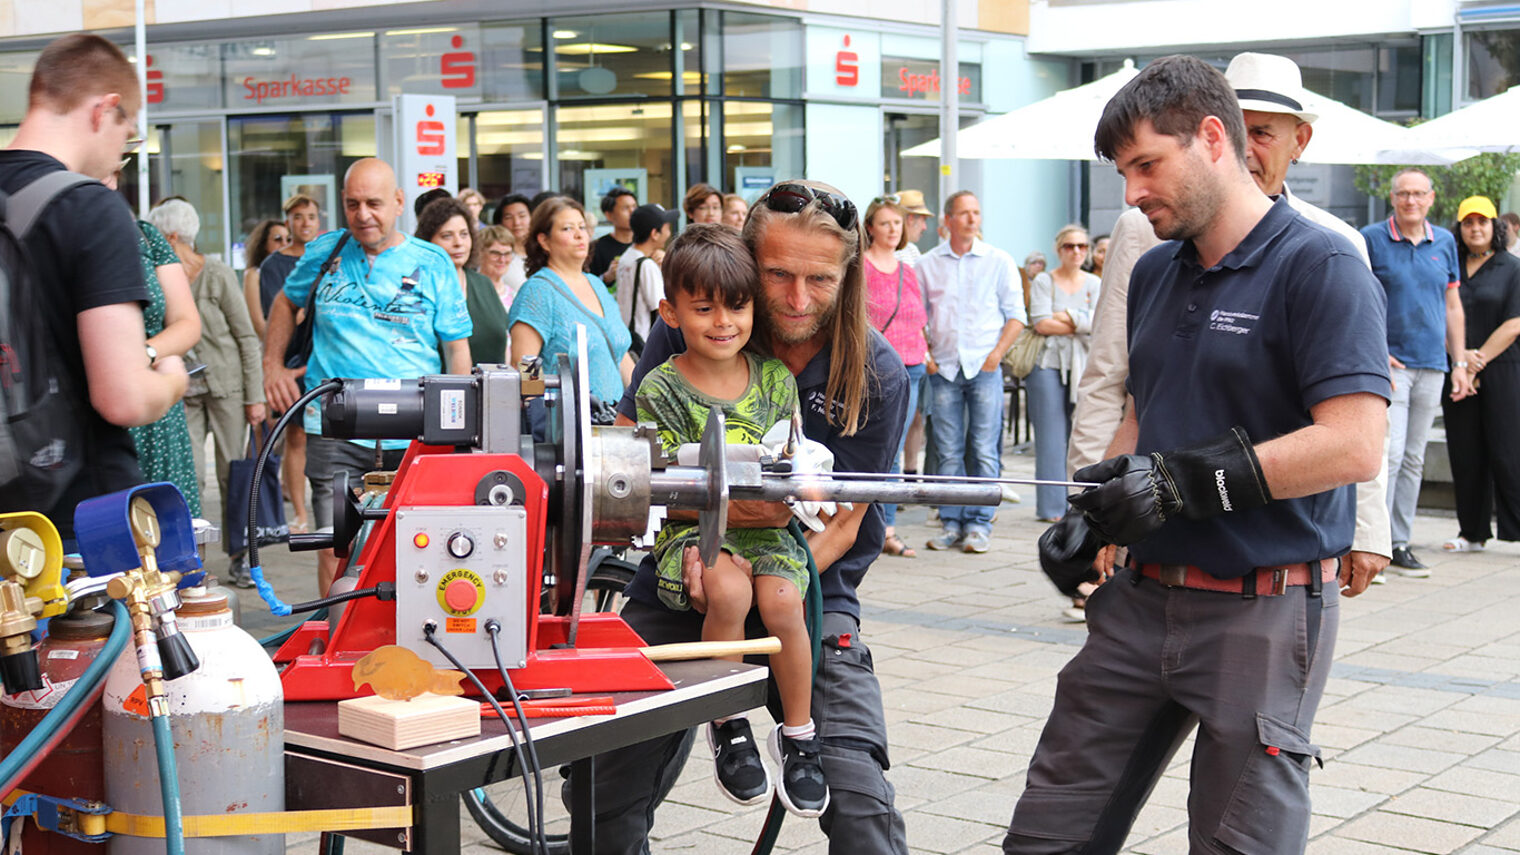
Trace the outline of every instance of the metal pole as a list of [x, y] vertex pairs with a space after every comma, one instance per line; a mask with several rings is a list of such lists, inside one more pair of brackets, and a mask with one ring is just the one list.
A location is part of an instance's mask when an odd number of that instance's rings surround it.
[[958, 24], [958, 0], [942, 0], [942, 45], [940, 69], [941, 87], [940, 139], [941, 147], [940, 206], [953, 193], [959, 189], [957, 138], [959, 121]]
[[148, 150], [148, 117], [146, 73], [147, 67], [145, 20], [145, 0], [135, 0], [135, 44], [136, 68], [139, 88], [138, 137], [144, 141], [139, 148], [137, 157], [138, 185], [138, 214], [140, 218], [145, 218], [148, 212], [150, 195], [148, 183], [149, 179]]

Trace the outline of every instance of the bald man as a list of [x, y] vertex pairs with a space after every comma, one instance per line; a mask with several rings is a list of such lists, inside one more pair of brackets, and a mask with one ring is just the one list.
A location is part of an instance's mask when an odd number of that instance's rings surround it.
[[[266, 398], [275, 410], [287, 410], [303, 392], [330, 378], [383, 378], [410, 379], [429, 374], [470, 372], [467, 341], [472, 329], [460, 283], [449, 255], [436, 246], [401, 233], [395, 228], [405, 202], [391, 166], [370, 157], [355, 162], [345, 175], [342, 197], [348, 228], [312, 240], [271, 307], [267, 330], [264, 369]], [[305, 474], [312, 484], [314, 525], [318, 528], [332, 526], [332, 483], [338, 471], [347, 471], [353, 484], [368, 470], [397, 468], [407, 441], [382, 442], [383, 454], [378, 467], [374, 443], [321, 437], [320, 408], [313, 403], [302, 414], [309, 439]], [[315, 312], [312, 355], [306, 367], [289, 369], [282, 359], [294, 327], [298, 305]], [[330, 549], [319, 557], [319, 592], [325, 595], [338, 565]], [[322, 270], [336, 256], [330, 274]], [[439, 355], [447, 353], [447, 366]]]

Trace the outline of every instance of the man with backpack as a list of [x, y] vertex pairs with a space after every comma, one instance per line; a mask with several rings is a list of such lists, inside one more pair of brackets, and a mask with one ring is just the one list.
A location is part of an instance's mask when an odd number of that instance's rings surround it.
[[[0, 154], [0, 191], [5, 194], [5, 230], [19, 239], [25, 251], [4, 253], [1, 342], [7, 356], [3, 380], [8, 435], [0, 437], [0, 511], [34, 510], [46, 513], [68, 541], [72, 538], [74, 508], [80, 501], [141, 483], [135, 448], [125, 428], [155, 422], [186, 392], [187, 374], [179, 356], [158, 356], [146, 343], [141, 305], [148, 300], [138, 248], [138, 231], [123, 197], [102, 185], [134, 147], [139, 94], [134, 68], [117, 47], [96, 35], [74, 34], [55, 40], [39, 55], [29, 87], [27, 112], [12, 143]], [[34, 435], [47, 438], [40, 446], [26, 440]], [[27, 392], [16, 394], [23, 379]]]
[[615, 295], [623, 321], [634, 335], [636, 348], [642, 349], [642, 343], [649, 333], [653, 316], [664, 296], [663, 278], [660, 266], [664, 247], [670, 238], [673, 223], [679, 216], [679, 211], [668, 211], [658, 204], [649, 204], [637, 208], [628, 216], [633, 243], [618, 259]]

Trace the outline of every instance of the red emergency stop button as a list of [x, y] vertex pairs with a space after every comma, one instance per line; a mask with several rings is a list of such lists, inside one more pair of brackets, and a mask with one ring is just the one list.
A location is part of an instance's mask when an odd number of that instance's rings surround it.
[[447, 585], [444, 594], [445, 603], [448, 608], [456, 612], [465, 613], [471, 612], [478, 603], [479, 595], [476, 587], [471, 581], [464, 579], [455, 579]]

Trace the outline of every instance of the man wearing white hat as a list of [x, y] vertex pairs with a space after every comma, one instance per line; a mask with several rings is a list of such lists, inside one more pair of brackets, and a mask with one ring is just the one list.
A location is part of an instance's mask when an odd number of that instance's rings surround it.
[[[1242, 108], [1247, 134], [1247, 167], [1258, 186], [1271, 197], [1284, 196], [1299, 215], [1344, 237], [1366, 263], [1368, 256], [1363, 236], [1341, 219], [1293, 195], [1284, 181], [1288, 169], [1303, 153], [1313, 135], [1312, 123], [1319, 117], [1309, 109], [1315, 96], [1302, 86], [1299, 67], [1287, 57], [1244, 52], [1233, 58], [1225, 73]], [[1122, 215], [1115, 236], [1094, 323], [1094, 340], [1109, 342], [1104, 348], [1094, 347], [1079, 387], [1068, 464], [1070, 471], [1099, 462], [1123, 415], [1124, 383], [1128, 375], [1128, 353], [1124, 341], [1128, 267], [1157, 241], [1152, 233], [1144, 234], [1145, 240], [1119, 240], [1120, 232], [1145, 231], [1142, 214]], [[1377, 478], [1356, 486], [1356, 527], [1353, 546], [1341, 578], [1347, 594], [1355, 596], [1374, 580], [1381, 582], [1380, 573], [1391, 557], [1391, 534], [1386, 498], [1386, 461]]]

